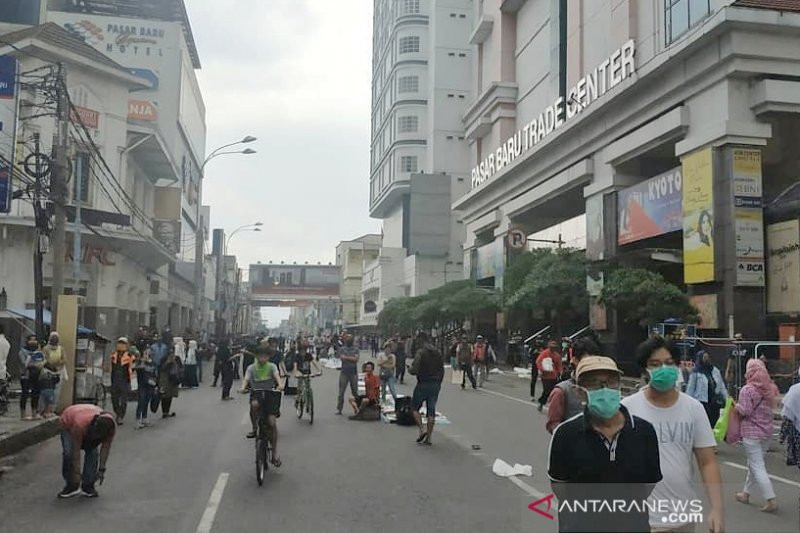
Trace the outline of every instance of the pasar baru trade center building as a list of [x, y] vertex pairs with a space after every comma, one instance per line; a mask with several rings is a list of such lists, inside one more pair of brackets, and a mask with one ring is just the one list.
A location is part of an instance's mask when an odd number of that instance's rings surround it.
[[[587, 256], [600, 274], [614, 262], [646, 267], [685, 287], [700, 315], [705, 336], [727, 336], [732, 315], [735, 329], [750, 338], [800, 338], [796, 325], [800, 308], [800, 149], [800, 4], [774, 1], [683, 0], [570, 2], [554, 0], [487, 0], [477, 3], [471, 42], [475, 47], [472, 76], [474, 98], [463, 117], [471, 158], [470, 191], [453, 203], [465, 224], [464, 269], [482, 283], [503, 287], [503, 273], [518, 251], [511, 235], [519, 232], [585, 243]], [[628, 350], [623, 318], [598, 304], [595, 284], [591, 308], [592, 325], [618, 350]]]

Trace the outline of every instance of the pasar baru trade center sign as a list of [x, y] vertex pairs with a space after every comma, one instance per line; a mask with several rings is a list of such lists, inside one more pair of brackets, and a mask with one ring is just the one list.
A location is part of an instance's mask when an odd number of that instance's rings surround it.
[[471, 171], [471, 181], [473, 189], [481, 185], [502, 169], [540, 143], [550, 134], [606, 93], [635, 72], [635, 42], [630, 40], [614, 52], [591, 72], [582, 78], [568, 92], [566, 100], [562, 95], [551, 105], [483, 160]]

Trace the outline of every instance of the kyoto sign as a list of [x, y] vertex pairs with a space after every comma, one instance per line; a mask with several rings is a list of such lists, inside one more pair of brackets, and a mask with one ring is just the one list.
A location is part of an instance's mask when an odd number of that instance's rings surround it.
[[679, 167], [618, 192], [619, 229], [618, 234], [618, 244], [625, 244], [675, 231], [681, 230], [683, 222], [682, 193], [682, 179], [681, 168]]
[[562, 126], [566, 120], [573, 118], [600, 97], [627, 78], [634, 74], [635, 70], [634, 56], [635, 52], [635, 42], [630, 40], [614, 52], [591, 72], [582, 78], [568, 91], [566, 100], [561, 95], [551, 105], [483, 160], [471, 173], [471, 183], [473, 189], [479, 186], [516, 159], [541, 142], [551, 133]]

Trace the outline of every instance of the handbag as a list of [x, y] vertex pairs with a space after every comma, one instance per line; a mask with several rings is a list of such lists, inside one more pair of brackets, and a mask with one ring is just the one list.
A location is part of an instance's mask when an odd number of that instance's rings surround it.
[[[727, 432], [725, 436], [725, 441], [729, 444], [734, 445], [742, 440], [741, 429], [742, 416], [735, 408], [731, 408]], [[754, 408], [754, 410], [760, 405], [764, 398], [763, 394], [761, 398]]]
[[161, 392], [157, 387], [153, 392], [152, 396], [150, 400], [150, 404], [149, 406], [152, 413], [156, 413], [158, 409], [160, 403], [161, 397]]

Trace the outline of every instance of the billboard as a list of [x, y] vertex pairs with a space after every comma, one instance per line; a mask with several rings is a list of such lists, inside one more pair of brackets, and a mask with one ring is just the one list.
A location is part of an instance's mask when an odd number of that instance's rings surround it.
[[732, 152], [732, 166], [735, 244], [737, 265], [736, 276], [736, 286], [765, 287], [764, 239], [764, 229], [762, 205], [762, 196], [763, 192], [761, 154], [759, 149], [734, 148]]
[[714, 246], [713, 178], [713, 153], [711, 147], [689, 154], [682, 161], [683, 237], [684, 283], [693, 284], [715, 281]]
[[12, 187], [10, 167], [14, 159], [14, 149], [16, 113], [16, 85], [17, 63], [12, 56], [0, 56], [0, 213], [9, 212], [10, 208]]
[[678, 167], [619, 192], [618, 199], [619, 226], [617, 243], [621, 245], [683, 229], [682, 188], [682, 169]]
[[718, 294], [708, 294], [706, 295], [694, 295], [689, 297], [690, 302], [698, 311], [698, 315], [700, 323], [698, 327], [702, 329], [720, 329]]
[[251, 294], [255, 296], [280, 298], [281, 297], [303, 298], [312, 297], [338, 297], [340, 285], [340, 267], [333, 265], [283, 265], [268, 264], [264, 265], [250, 265], [250, 278]]
[[800, 221], [795, 220], [768, 225], [767, 230], [768, 256], [767, 263], [767, 311], [773, 313], [795, 313], [800, 312]]

